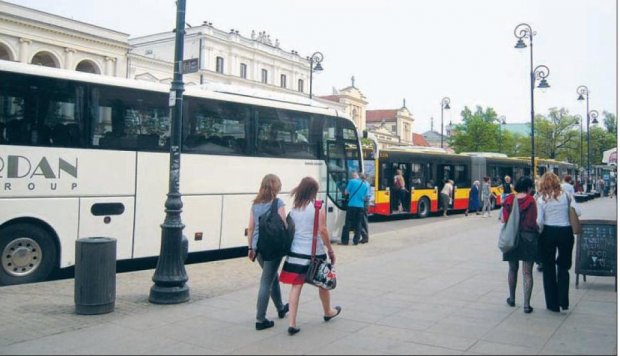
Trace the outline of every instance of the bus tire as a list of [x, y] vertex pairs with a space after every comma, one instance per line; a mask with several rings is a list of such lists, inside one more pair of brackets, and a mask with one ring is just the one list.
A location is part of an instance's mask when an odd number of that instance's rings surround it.
[[428, 198], [424, 197], [418, 201], [417, 212], [417, 216], [420, 218], [425, 218], [429, 216], [430, 214], [430, 202]]
[[12, 285], [44, 281], [54, 269], [57, 264], [57, 248], [50, 233], [38, 225], [25, 223], [17, 223], [0, 229], [0, 254], [0, 285]]

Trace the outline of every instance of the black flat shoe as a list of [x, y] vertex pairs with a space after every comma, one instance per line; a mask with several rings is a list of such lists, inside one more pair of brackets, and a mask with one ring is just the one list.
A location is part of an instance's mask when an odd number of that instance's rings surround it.
[[515, 307], [515, 301], [510, 299], [511, 298], [507, 298], [506, 301], [507, 304], [512, 307]]
[[558, 307], [553, 308], [547, 307], [547, 309], [553, 312], [560, 312], [560, 308]]
[[570, 308], [568, 306], [566, 307], [561, 306], [560, 309], [563, 310], [567, 310]]
[[335, 308], [337, 311], [337, 313], [335, 315], [331, 316], [324, 316], [324, 321], [327, 322], [334, 318], [335, 317], [339, 315], [342, 309], [340, 306], [336, 306]]
[[524, 307], [524, 313], [528, 314], [531, 313], [532, 313], [533, 309], [531, 306], [527, 306], [529, 307]]
[[282, 309], [278, 311], [278, 315], [279, 319], [283, 319], [285, 317], [289, 310], [289, 304], [287, 303], [288, 304], [284, 305]]
[[269, 320], [265, 320], [262, 322], [256, 322], [256, 330], [262, 330], [273, 327], [274, 326], [274, 322]]
[[293, 327], [289, 327], [288, 330], [288, 334], [292, 336], [293, 335], [294, 335], [300, 331], [300, 328]]

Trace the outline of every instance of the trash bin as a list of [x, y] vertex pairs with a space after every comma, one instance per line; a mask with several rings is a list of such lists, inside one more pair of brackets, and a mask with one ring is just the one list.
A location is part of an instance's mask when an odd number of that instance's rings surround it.
[[85, 314], [87, 315], [108, 313], [114, 310], [116, 291], [116, 239], [105, 237], [90, 237], [92, 238], [77, 239], [76, 244], [75, 277], [74, 299], [77, 314]]

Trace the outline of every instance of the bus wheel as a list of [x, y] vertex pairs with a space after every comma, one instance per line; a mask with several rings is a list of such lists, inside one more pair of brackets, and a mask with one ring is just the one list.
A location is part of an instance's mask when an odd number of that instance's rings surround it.
[[429, 216], [430, 212], [430, 203], [428, 199], [429, 198], [424, 197], [419, 200], [417, 210], [418, 208], [417, 215], [420, 218], [425, 218]]
[[56, 264], [57, 254], [57, 248], [49, 233], [42, 228], [36, 225], [19, 223], [9, 226], [0, 230], [0, 261], [1, 265], [0, 272], [0, 285], [11, 285], [43, 281], [47, 278], [54, 268]]

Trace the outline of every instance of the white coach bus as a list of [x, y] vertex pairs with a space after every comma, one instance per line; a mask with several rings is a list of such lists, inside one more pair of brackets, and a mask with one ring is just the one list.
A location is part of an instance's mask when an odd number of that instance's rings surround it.
[[[169, 138], [170, 132], [169, 85], [102, 76], [4, 61], [0, 62], [0, 285], [8, 285], [45, 280], [53, 270], [75, 264], [75, 239], [99, 236], [116, 238], [117, 242], [117, 260], [126, 260], [158, 255], [169, 176]], [[313, 176], [321, 185], [320, 197], [327, 202], [327, 220], [332, 239], [339, 239], [344, 219], [341, 186], [349, 171], [361, 168], [360, 142], [354, 124], [340, 113], [309, 100], [304, 104], [207, 90], [196, 87], [187, 87], [184, 96], [180, 189], [182, 194], [184, 234], [189, 239], [189, 252], [214, 251], [247, 247], [246, 230], [251, 203], [265, 173], [276, 173], [283, 182], [282, 197], [290, 209], [292, 201], [288, 193], [306, 176]]]

